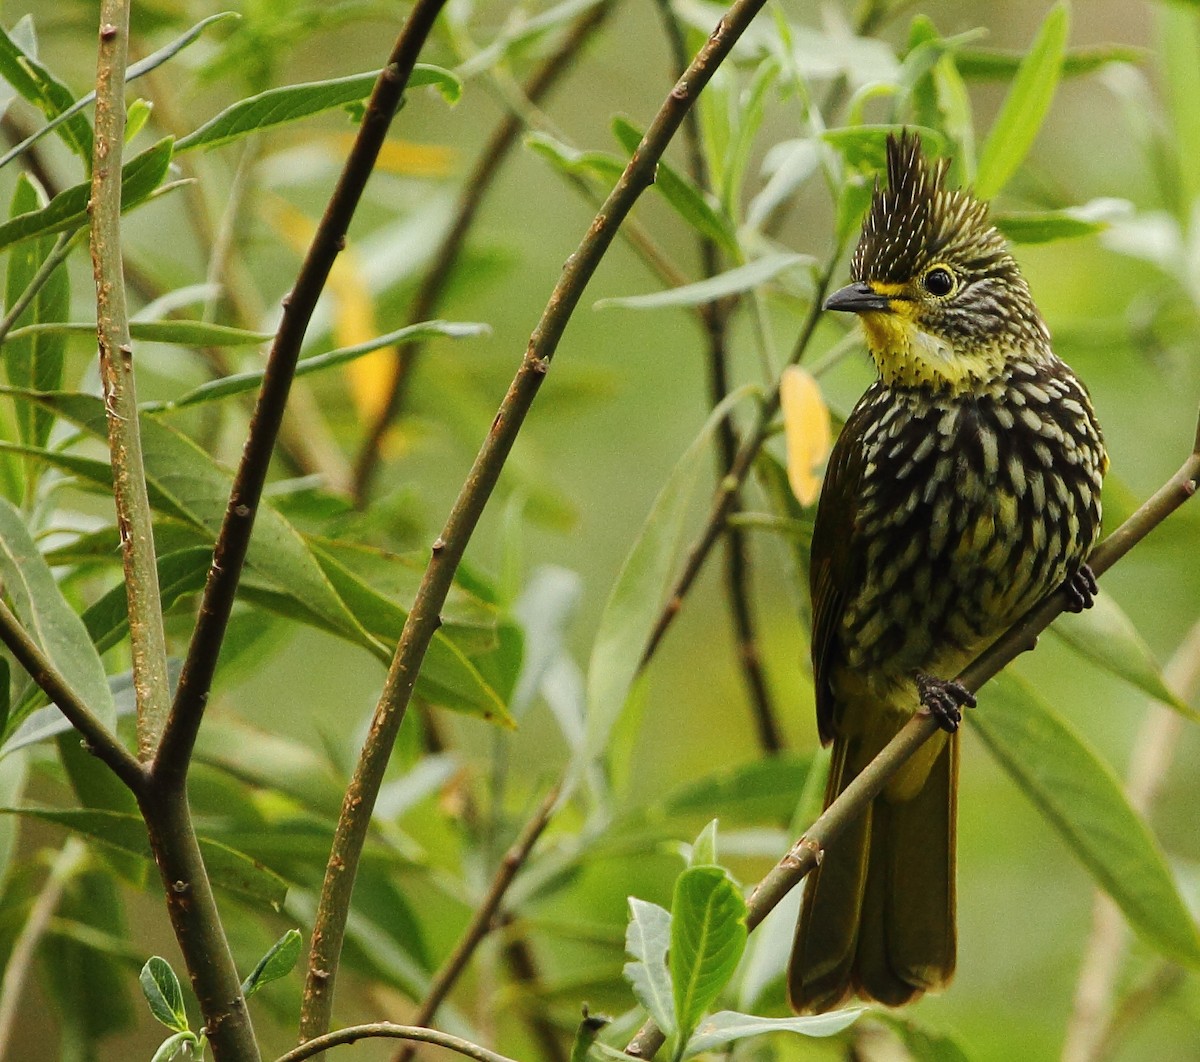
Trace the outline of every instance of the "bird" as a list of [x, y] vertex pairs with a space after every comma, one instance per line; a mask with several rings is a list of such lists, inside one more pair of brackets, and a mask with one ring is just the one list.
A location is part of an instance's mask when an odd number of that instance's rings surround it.
[[825, 803], [831, 803], [917, 711], [933, 714], [940, 728], [828, 848], [805, 884], [788, 974], [789, 1001], [798, 1013], [821, 1013], [856, 997], [896, 1008], [949, 984], [956, 966], [956, 837], [959, 723], [976, 699], [953, 677], [1031, 607], [1060, 586], [1073, 612], [1090, 606], [1098, 587], [1086, 560], [1100, 533], [1102, 482], [1109, 460], [1088, 390], [1052, 349], [1051, 337], [1004, 237], [990, 220], [988, 204], [966, 189], [947, 187], [948, 159], [927, 158], [918, 135], [905, 129], [886, 140], [887, 187], [876, 182], [851, 265], [851, 283], [829, 296], [825, 309], [858, 314], [877, 376], [851, 412], [831, 452], [817, 508], [811, 547], [812, 661], [819, 739], [832, 748]]

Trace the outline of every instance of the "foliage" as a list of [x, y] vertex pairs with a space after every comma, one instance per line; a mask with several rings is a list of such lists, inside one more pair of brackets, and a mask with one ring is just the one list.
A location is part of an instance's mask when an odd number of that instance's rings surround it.
[[[363, 128], [398, 12], [368, 1], [255, 3], [232, 14], [175, 4], [134, 5], [121, 206], [130, 335], [141, 408], [137, 472], [147, 492], [171, 684], [178, 683], [229, 514], [255, 522], [227, 630], [208, 650], [217, 678], [183, 771], [198, 844], [263, 1056], [294, 1045], [306, 969], [334, 829], [359, 815], [365, 832], [335, 996], [335, 1025], [407, 1017], [426, 1000], [434, 1027], [528, 1061], [616, 1057], [648, 1014], [668, 1038], [662, 1057], [817, 1058], [884, 1036], [918, 1059], [1046, 1057], [1063, 1038], [1094, 885], [1114, 898], [1137, 939], [1122, 961], [1108, 1049], [1118, 1058], [1180, 1057], [1200, 1010], [1193, 786], [1196, 752], [1197, 512], [1185, 508], [1107, 577], [1096, 610], [1058, 621], [1042, 647], [981, 694], [965, 748], [960, 881], [963, 927], [959, 983], [897, 1018], [859, 1011], [792, 1017], [782, 995], [790, 926], [747, 918], [750, 890], [809, 823], [824, 782], [805, 675], [809, 535], [828, 437], [870, 378], [856, 339], [819, 314], [824, 292], [840, 281], [891, 130], [912, 127], [994, 206], [1064, 355], [1091, 385], [1115, 462], [1104, 492], [1111, 529], [1187, 456], [1200, 388], [1200, 118], [1200, 13], [1183, 3], [1150, 7], [1156, 47], [1091, 43], [1127, 6], [1047, 4], [1036, 24], [1003, 23], [983, 4], [956, 9], [954, 36], [904, 3], [870, 2], [818, 22], [797, 4], [766, 5], [699, 97], [593, 286], [584, 291], [534, 416], [503, 465], [467, 474], [473, 455], [507, 423], [495, 410], [547, 300], [594, 207], [644, 154], [673, 79], [725, 9], [705, 0], [620, 7], [611, 0], [447, 6], [421, 54], [366, 193], [295, 361], [290, 400], [262, 503], [238, 495], [254, 397], [279, 383], [267, 353], [320, 237], [337, 170]], [[110, 451], [115, 426], [93, 366], [97, 306], [86, 248], [93, 189], [95, 12], [90, 5], [41, 4], [0, 33], [0, 104], [11, 149], [0, 158], [4, 315], [0, 325], [0, 625], [46, 663], [0, 655], [0, 1056], [22, 1058], [7, 1012], [33, 1021], [29, 977], [43, 976], [63, 1058], [126, 1058], [125, 1033], [156, 1061], [218, 1051], [202, 1020], [205, 1003], [156, 951], [189, 914], [190, 884], [158, 880], [165, 842], [141, 789], [124, 786], [51, 703], [44, 671], [59, 674], [101, 727], [132, 751], [143, 729]], [[1166, 712], [1184, 732], [1153, 816], [1118, 781], [1143, 716]], [[376, 700], [413, 691], [379, 794], [350, 787]], [[449, 498], [486, 501], [491, 473], [498, 494], [431, 614], [429, 561], [463, 546], [438, 535]], [[428, 622], [431, 642], [418, 669], [384, 674], [415, 626]], [[721, 537], [730, 550], [722, 588], [692, 581]], [[751, 711], [770, 716], [786, 748], [756, 747]], [[1165, 999], [1146, 996], [1163, 969], [1180, 971]]]

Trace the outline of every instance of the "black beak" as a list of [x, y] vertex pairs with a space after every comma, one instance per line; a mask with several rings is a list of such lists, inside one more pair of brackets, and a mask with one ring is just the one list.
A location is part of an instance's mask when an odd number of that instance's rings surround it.
[[886, 312], [890, 310], [888, 297], [875, 293], [865, 282], [858, 282], [842, 288], [831, 294], [824, 304], [824, 309], [860, 313], [870, 311], [881, 311]]

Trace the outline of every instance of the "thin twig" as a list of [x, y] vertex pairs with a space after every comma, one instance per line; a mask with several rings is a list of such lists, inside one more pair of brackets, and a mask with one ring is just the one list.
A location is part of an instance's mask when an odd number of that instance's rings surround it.
[[143, 462], [121, 247], [121, 165], [125, 125], [124, 85], [128, 51], [129, 0], [101, 0], [96, 89], [94, 155], [90, 203], [91, 221], [91, 251], [95, 281], [100, 372], [106, 409], [116, 512], [122, 548], [128, 606], [133, 682], [136, 695], [139, 757], [146, 761], [152, 756], [167, 720], [170, 701], [162, 611], [153, 536], [153, 522]]
[[10, 1039], [14, 1030], [23, 987], [32, 968], [35, 952], [61, 900], [67, 884], [84, 862], [88, 853], [86, 844], [78, 837], [70, 837], [56, 856], [40, 892], [11, 949], [0, 985], [0, 1059], [7, 1058]]
[[385, 1038], [415, 1041], [441, 1047], [481, 1062], [516, 1062], [514, 1060], [458, 1037], [434, 1030], [385, 1022], [380, 1022], [349, 1027], [317, 1037], [279, 1057], [275, 1062], [300, 1062], [313, 1057], [330, 1048], [369, 1038]]
[[0, 639], [36, 684], [52, 701], [86, 741], [88, 750], [109, 767], [128, 788], [137, 793], [145, 781], [144, 768], [83, 701], [67, 680], [42, 651], [4, 601], [0, 597]]
[[[1107, 894], [1097, 890], [1094, 901], [1092, 929], [1081, 968], [1062, 1054], [1062, 1062], [1093, 1062], [1100, 1057], [1111, 1023], [1117, 976], [1129, 937], [1120, 910]], [[1183, 716], [1168, 706], [1155, 703], [1147, 713], [1135, 742], [1127, 776], [1126, 790], [1130, 806], [1145, 818], [1156, 800], [1169, 769], [1183, 724]], [[1200, 622], [1196, 623], [1163, 670], [1163, 682], [1183, 703], [1191, 702], [1200, 687]]]
[[[751, 604], [749, 539], [742, 529], [729, 521], [742, 510], [740, 488], [731, 497], [729, 511], [724, 524], [726, 598], [734, 630], [735, 650], [750, 700], [760, 748], [768, 754], [778, 753], [785, 747], [759, 650], [754, 613]], [[709, 406], [714, 409], [729, 393], [728, 352], [728, 324], [736, 301], [719, 300], [699, 306], [697, 316], [704, 330], [707, 347]], [[686, 117], [682, 131], [691, 181], [703, 192], [710, 191], [711, 177], [705, 156], [698, 116], [694, 109]], [[741, 442], [731, 412], [717, 426], [715, 455], [718, 481], [723, 478], [733, 465]], [[687, 53], [681, 25], [669, 0], [657, 0], [678, 76], [687, 65]], [[699, 234], [698, 246], [703, 276], [711, 279], [721, 271], [719, 247], [710, 236]]]
[[25, 288], [0, 320], [0, 344], [2, 344], [17, 320], [33, 301], [56, 268], [64, 262], [86, 231], [82, 228], [74, 231], [61, 233], [53, 246]]
[[[682, 606], [684, 600], [732, 512], [738, 492], [753, 466], [754, 460], [770, 432], [771, 421], [780, 407], [780, 387], [778, 381], [763, 400], [756, 424], [744, 439], [741, 446], [715, 491], [708, 518], [699, 536], [689, 549], [675, 584], [648, 640], [640, 666], [644, 668], [653, 656]], [[841, 246], [837, 246], [817, 280], [813, 298], [788, 364], [795, 364], [806, 352], [821, 314], [825, 295], [841, 254]]]
[[652, 183], [658, 161], [692, 103], [766, 0], [738, 0], [727, 12], [678, 84], [673, 88], [576, 251], [569, 256], [513, 380], [438, 539], [405, 625], [339, 818], [313, 931], [301, 1021], [301, 1036], [316, 1036], [328, 1026], [335, 977], [357, 868], [380, 785], [424, 655], [440, 622], [440, 612], [463, 554], [547, 372], [562, 335], [592, 275], [639, 196]]
[[[555, 785], [502, 859], [486, 893], [450, 955], [436, 973], [425, 997], [411, 1020], [412, 1025], [426, 1027], [464, 970], [478, 946], [494, 927], [497, 914], [509, 887], [545, 829], [558, 803], [562, 786]], [[395, 1055], [395, 1062], [409, 1062], [415, 1050], [412, 1046], [405, 1046]]]
[[[825, 850], [883, 789], [909, 758], [939, 729], [932, 715], [918, 712], [829, 806], [772, 870], [754, 888], [747, 903], [747, 927], [752, 931], [792, 888], [818, 865]], [[1195, 494], [1200, 481], [1200, 422], [1192, 454], [1173, 477], [1093, 551], [1088, 563], [1097, 577], [1106, 572], [1151, 531]], [[1034, 647], [1038, 635], [1063, 611], [1066, 599], [1061, 589], [1050, 594], [1011, 627], [956, 678], [967, 690], [976, 691], [1022, 653]], [[652, 1020], [648, 1020], [626, 1047], [624, 1052], [638, 1059], [651, 1059], [666, 1039]]]
[[[511, 110], [496, 128], [480, 154], [459, 195], [454, 217], [410, 306], [407, 319], [413, 323], [433, 318], [483, 201], [525, 126], [520, 114]], [[379, 463], [381, 442], [404, 401], [411, 374], [424, 349], [424, 340], [398, 346], [385, 400], [364, 435], [352, 477], [352, 495], [359, 507], [365, 504]], [[586, 43], [615, 7], [615, 0], [602, 0], [579, 16], [556, 51], [533, 73], [521, 91], [534, 104], [544, 98], [572, 65]]]
[[360, 129], [290, 295], [285, 300], [282, 320], [269, 355], [261, 389], [216, 545], [199, 612], [163, 740], [153, 768], [155, 776], [183, 780], [209, 693], [286, 403], [305, 331], [333, 264], [345, 241], [346, 233], [422, 47], [445, 0], [420, 0], [413, 6], [366, 107]]

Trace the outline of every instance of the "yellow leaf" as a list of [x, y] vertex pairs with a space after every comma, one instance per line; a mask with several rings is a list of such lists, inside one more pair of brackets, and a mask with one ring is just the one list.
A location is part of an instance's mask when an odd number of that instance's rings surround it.
[[[377, 326], [374, 303], [370, 288], [352, 247], [347, 246], [335, 261], [325, 287], [333, 304], [334, 347], [343, 348], [367, 342], [380, 334]], [[382, 409], [390, 386], [395, 360], [392, 348], [384, 348], [349, 362], [344, 367], [352, 399], [358, 412], [366, 419], [373, 419]], [[275, 204], [275, 224], [288, 244], [302, 254], [306, 252], [316, 227], [314, 221], [287, 203], [279, 201]]]
[[781, 406], [785, 437], [788, 479], [793, 492], [802, 505], [809, 506], [815, 502], [820, 492], [821, 478], [818, 472], [828, 456], [831, 444], [830, 415], [816, 379], [806, 370], [798, 366], [790, 366], [783, 371], [780, 386]]
[[[452, 172], [457, 153], [452, 148], [435, 144], [423, 144], [400, 140], [387, 140], [382, 146], [375, 167], [377, 171], [406, 176], [429, 177], [445, 177]], [[345, 133], [331, 137], [339, 157], [347, 154], [357, 134]]]

